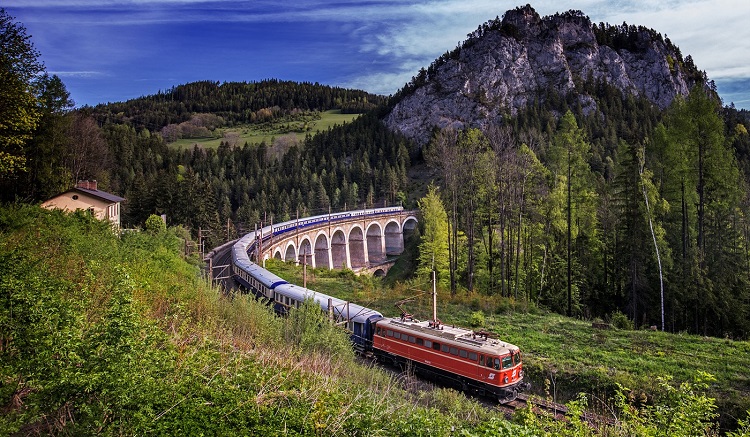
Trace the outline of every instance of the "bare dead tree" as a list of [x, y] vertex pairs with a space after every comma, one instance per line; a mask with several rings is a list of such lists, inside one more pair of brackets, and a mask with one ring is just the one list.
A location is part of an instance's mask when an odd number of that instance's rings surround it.
[[70, 131], [70, 148], [68, 156], [68, 168], [73, 179], [73, 183], [79, 180], [91, 178], [101, 178], [105, 175], [111, 159], [108, 146], [99, 127], [93, 118], [79, 114], [74, 116]]
[[457, 147], [459, 137], [459, 133], [456, 129], [449, 127], [438, 132], [433, 138], [425, 154], [428, 165], [440, 171], [445, 185], [443, 192], [449, 197], [448, 202], [450, 206], [448, 239], [449, 261], [451, 292], [455, 293], [457, 288], [456, 281], [457, 257], [458, 206], [460, 171], [460, 166]]

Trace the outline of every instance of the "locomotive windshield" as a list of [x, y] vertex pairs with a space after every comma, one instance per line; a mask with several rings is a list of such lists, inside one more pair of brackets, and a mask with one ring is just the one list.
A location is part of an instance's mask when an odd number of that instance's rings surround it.
[[510, 356], [504, 356], [502, 359], [502, 368], [505, 369], [509, 368], [513, 366], [513, 361], [512, 356], [508, 355]]

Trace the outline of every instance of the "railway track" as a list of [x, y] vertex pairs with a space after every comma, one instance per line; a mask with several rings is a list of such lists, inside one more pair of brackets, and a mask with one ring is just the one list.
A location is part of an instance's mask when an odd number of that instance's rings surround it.
[[[513, 401], [501, 404], [494, 401], [476, 396], [472, 396], [487, 407], [502, 412], [509, 418], [517, 411], [526, 408], [531, 405], [534, 412], [548, 414], [556, 420], [567, 420], [569, 411], [565, 405], [550, 401], [523, 393], [520, 393]], [[402, 376], [402, 384], [411, 386], [420, 390], [430, 389], [434, 384], [410, 374], [410, 371], [391, 369], [394, 374]], [[212, 266], [228, 266], [231, 262], [231, 245], [226, 244], [213, 250], [209, 255], [212, 259]], [[225, 293], [230, 293], [238, 287], [229, 270], [222, 270], [214, 278], [223, 288]], [[583, 417], [584, 421], [595, 427], [603, 425], [615, 425], [615, 419], [590, 412], [584, 412]], [[363, 362], [373, 365], [376, 361], [371, 358], [362, 358]], [[379, 366], [386, 369], [391, 366]]]
[[568, 409], [565, 405], [545, 400], [540, 398], [530, 397], [526, 394], [522, 393], [517, 396], [516, 399], [507, 403], [496, 405], [496, 409], [503, 412], [508, 416], [512, 416], [517, 411], [526, 408], [531, 404], [534, 411], [538, 413], [543, 412], [549, 414], [557, 420], [564, 420], [568, 412]]
[[[531, 405], [533, 411], [539, 414], [546, 414], [555, 419], [564, 421], [568, 419], [569, 410], [565, 405], [532, 396], [522, 393], [513, 401], [503, 404], [496, 405], [495, 409], [502, 412], [509, 418], [517, 411], [526, 408]], [[582, 417], [583, 421], [596, 428], [603, 426], [612, 426], [616, 425], [616, 418], [605, 416], [585, 410]]]

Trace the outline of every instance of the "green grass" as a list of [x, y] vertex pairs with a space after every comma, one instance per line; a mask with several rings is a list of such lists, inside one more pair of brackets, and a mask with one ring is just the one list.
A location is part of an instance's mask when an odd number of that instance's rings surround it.
[[453, 391], [411, 391], [388, 373], [357, 362], [345, 331], [324, 323], [326, 317], [315, 307], [295, 311], [286, 318], [276, 317], [268, 306], [244, 294], [227, 299], [202, 279], [198, 267], [182, 259], [182, 229], [113, 235], [108, 224], [83, 213], [66, 214], [30, 206], [0, 206], [0, 356], [0, 435], [183, 435], [295, 435], [302, 436], [403, 435], [448, 436], [452, 428], [470, 429], [496, 415]]
[[360, 114], [342, 114], [340, 110], [328, 110], [328, 111], [300, 116], [291, 121], [281, 121], [273, 123], [251, 124], [228, 128], [217, 129], [214, 136], [205, 138], [184, 138], [169, 144], [172, 148], [191, 148], [196, 144], [204, 148], [218, 148], [227, 135], [233, 133], [237, 135], [237, 145], [241, 146], [246, 143], [253, 144], [259, 144], [263, 142], [270, 146], [275, 138], [287, 135], [294, 135], [297, 141], [302, 141], [308, 133], [313, 135], [318, 132], [326, 130], [334, 126], [349, 123]]
[[[182, 259], [184, 228], [114, 235], [108, 225], [84, 213], [66, 214], [30, 206], [15, 205], [0, 208], [0, 342], [2, 347], [0, 373], [0, 435], [64, 434], [69, 435], [173, 435], [177, 434], [338, 436], [365, 435], [413, 436], [546, 435], [577, 436], [592, 435], [590, 426], [547, 421], [528, 412], [522, 425], [507, 423], [499, 412], [492, 411], [454, 391], [443, 389], [424, 390], [408, 374], [394, 378], [379, 368], [356, 362], [345, 332], [324, 323], [325, 317], [316, 307], [306, 306], [284, 318], [275, 317], [269, 307], [243, 294], [228, 300], [201, 278], [196, 259]], [[491, 308], [513, 309], [507, 302], [463, 295], [453, 298], [441, 294], [440, 314], [445, 323], [463, 324], [473, 311], [485, 310], [490, 327], [526, 350], [526, 367], [541, 374], [555, 366], [572, 381], [588, 376], [579, 363], [595, 368], [592, 359], [599, 359], [623, 372], [633, 367], [634, 351], [668, 347], [668, 335], [646, 332], [607, 332], [603, 342], [584, 323], [552, 315], [508, 314], [492, 315]], [[373, 277], [358, 277], [349, 271], [314, 270], [310, 276], [310, 287], [395, 314], [392, 302], [416, 291], [400, 284], [388, 289]], [[728, 353], [745, 354], [744, 361], [731, 362], [733, 373], [747, 367], [747, 344], [711, 339], [690, 348], [674, 342], [673, 350], [717, 367], [717, 356]], [[681, 433], [652, 433], [674, 415], [662, 414], [662, 421], [633, 422], [601, 431], [602, 435], [703, 435], [694, 426]], [[638, 382], [657, 367], [686, 366], [666, 360], [647, 367], [648, 354], [640, 353]], [[301, 284], [301, 268], [270, 261], [268, 267]], [[577, 354], [594, 355], [601, 344], [620, 345], [601, 356], [575, 358]], [[423, 318], [426, 298], [409, 305], [408, 309]], [[701, 408], [691, 398], [683, 397], [679, 407]]]
[[[673, 383], [692, 382], [703, 372], [713, 375], [716, 379], [710, 385], [708, 394], [716, 399], [724, 426], [732, 423], [733, 418], [743, 418], [750, 404], [750, 342], [644, 330], [596, 329], [590, 322], [569, 318], [505, 299], [462, 293], [454, 297], [444, 291], [439, 291], [438, 317], [445, 323], [468, 327], [471, 316], [475, 311], [482, 311], [486, 320], [485, 328], [498, 334], [501, 339], [519, 346], [524, 353], [527, 376], [533, 385], [533, 392], [543, 396], [555, 396], [558, 401], [569, 401], [582, 392], [601, 399], [612, 398], [620, 385], [628, 389], [633, 397], [647, 403], [659, 402], [664, 394], [656, 382], [658, 378], [671, 378]], [[398, 283], [392, 288], [384, 287], [377, 278], [357, 277], [351, 272], [318, 270], [308, 270], [308, 288], [373, 308], [388, 316], [399, 315], [394, 303], [403, 298], [421, 296], [405, 305], [406, 310], [425, 320], [431, 313], [429, 289], [429, 283], [404, 285]], [[293, 283], [302, 284], [301, 267], [276, 261], [266, 267]]]

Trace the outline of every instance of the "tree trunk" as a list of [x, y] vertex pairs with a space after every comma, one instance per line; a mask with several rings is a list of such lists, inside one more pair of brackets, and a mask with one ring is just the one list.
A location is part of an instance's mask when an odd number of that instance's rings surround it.
[[572, 170], [571, 161], [571, 152], [569, 147], [568, 152], [568, 158], [567, 203], [567, 314], [570, 318], [572, 315], [572, 277], [571, 254], [571, 216], [572, 218], [571, 183]]

